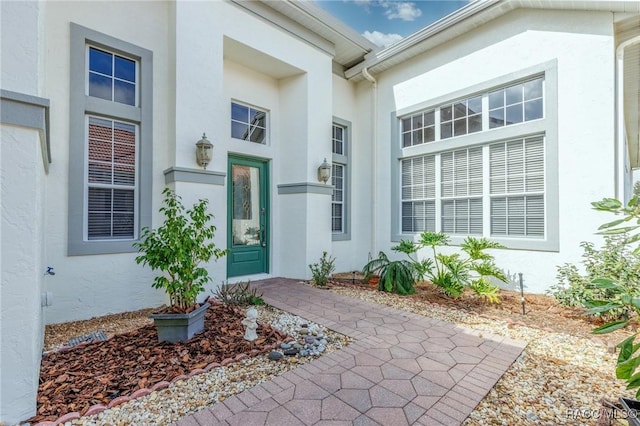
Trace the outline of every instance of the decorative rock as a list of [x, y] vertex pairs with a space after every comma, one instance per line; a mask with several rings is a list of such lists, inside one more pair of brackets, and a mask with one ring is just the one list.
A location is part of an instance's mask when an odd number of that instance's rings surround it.
[[328, 342], [327, 340], [323, 338], [324, 339], [320, 339], [319, 342], [321, 345], [326, 346]]
[[299, 353], [299, 350], [296, 348], [290, 348], [292, 349], [288, 349], [284, 350], [284, 355], [291, 356], [293, 356]]
[[[132, 394], [131, 395], [131, 399], [134, 399], [142, 397], [147, 395], [151, 393], [151, 390], [147, 388], [141, 388], [143, 389], [139, 389]], [[204, 370], [201, 371], [204, 372]], [[193, 372], [191, 373], [192, 375], [193, 373]], [[193, 371], [195, 372], [196, 370]]]
[[171, 383], [175, 383], [180, 381], [188, 379], [188, 376], [183, 374], [182, 374], [175, 377], [171, 380]]
[[109, 402], [108, 407], [108, 408], [112, 408], [116, 406], [124, 403], [130, 401], [130, 397], [126, 396], [120, 396], [116, 398]]
[[85, 412], [85, 416], [89, 416], [98, 414], [108, 408], [107, 406], [101, 404], [97, 404], [92, 406]]
[[301, 324], [300, 327], [303, 328], [308, 328], [308, 324], [304, 323], [306, 324]]
[[309, 355], [308, 350], [304, 349], [302, 350], [300, 350], [299, 355], [303, 357], [305, 357]]
[[292, 346], [292, 344], [286, 343], [282, 343], [280, 346], [281, 349], [290, 349]]
[[159, 390], [167, 388], [170, 384], [170, 382], [166, 381], [161, 381], [152, 386], [151, 389], [153, 391]]
[[317, 340], [312, 336], [306, 336], [305, 339], [305, 343], [308, 344], [312, 344]]
[[213, 362], [215, 363], [211, 363], [204, 368], [205, 372], [208, 372], [215, 368], [221, 367], [221, 364], [217, 363]]
[[280, 352], [276, 351], [269, 352], [268, 359], [275, 361], [280, 360], [283, 356], [284, 355]]
[[81, 417], [80, 413], [78, 412], [71, 412], [60, 417], [56, 420], [55, 424], [60, 425], [58, 424], [63, 424], [69, 421], [75, 420]]
[[224, 358], [226, 359], [222, 360], [221, 365], [224, 366], [228, 365], [234, 362], [234, 359], [230, 358]]
[[306, 328], [300, 328], [302, 329], [298, 330], [298, 333], [302, 335], [307, 335], [309, 332], [310, 331]]
[[297, 349], [301, 349], [303, 346], [299, 343], [297, 342], [293, 344], [293, 348]]

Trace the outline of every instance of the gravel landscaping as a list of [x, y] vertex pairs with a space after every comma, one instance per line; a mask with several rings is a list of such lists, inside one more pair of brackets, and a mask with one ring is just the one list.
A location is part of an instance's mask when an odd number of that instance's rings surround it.
[[[617, 356], [612, 350], [612, 343], [620, 340], [629, 332], [621, 331], [605, 340], [592, 337], [583, 331], [592, 327], [589, 323], [580, 324], [579, 319], [564, 319], [558, 314], [558, 320], [543, 329], [540, 325], [528, 324], [517, 317], [495, 315], [495, 307], [486, 314], [429, 302], [415, 297], [399, 296], [352, 286], [332, 285], [329, 289], [340, 294], [412, 312], [421, 315], [458, 324], [469, 328], [528, 342], [526, 349], [466, 420], [464, 425], [535, 425], [610, 424], [598, 421], [602, 398], [614, 400], [621, 396], [633, 397], [634, 392], [625, 390], [625, 382], [615, 379], [615, 361]], [[256, 385], [270, 380], [285, 372], [310, 361], [312, 357], [291, 356], [272, 362], [266, 353], [218, 367], [204, 373], [173, 383], [168, 387], [103, 411], [96, 415], [83, 417], [67, 423], [77, 425], [117, 425], [144, 424], [165, 425], [174, 422], [184, 416]], [[325, 354], [349, 344], [348, 338], [296, 316], [270, 307], [258, 307], [260, 324], [268, 324], [286, 334], [304, 339], [298, 333], [304, 323], [324, 336], [328, 341]], [[50, 349], [73, 337], [71, 326], [64, 332], [59, 331], [64, 327], [58, 326], [55, 338], [50, 339]], [[145, 321], [140, 316], [133, 315], [125, 319], [115, 318], [125, 330]], [[92, 327], [88, 326], [82, 331], [93, 331]], [[102, 326], [104, 321], [91, 320]], [[552, 316], [547, 316], [543, 321], [551, 321]]]

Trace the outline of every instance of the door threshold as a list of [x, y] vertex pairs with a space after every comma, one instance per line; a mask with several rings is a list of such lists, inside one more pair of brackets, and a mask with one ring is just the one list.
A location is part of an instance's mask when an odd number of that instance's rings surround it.
[[259, 274], [255, 274], [239, 276], [230, 277], [226, 280], [228, 284], [236, 284], [240, 282], [253, 281], [263, 280], [266, 279], [273, 278], [273, 275], [266, 273], [261, 273]]

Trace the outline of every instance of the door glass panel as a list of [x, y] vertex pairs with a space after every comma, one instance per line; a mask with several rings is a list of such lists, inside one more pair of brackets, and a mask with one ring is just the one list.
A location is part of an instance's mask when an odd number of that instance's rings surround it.
[[259, 169], [255, 167], [244, 166], [240, 165], [232, 165], [232, 201], [233, 215], [232, 224], [233, 246], [247, 246], [260, 245], [260, 192]]

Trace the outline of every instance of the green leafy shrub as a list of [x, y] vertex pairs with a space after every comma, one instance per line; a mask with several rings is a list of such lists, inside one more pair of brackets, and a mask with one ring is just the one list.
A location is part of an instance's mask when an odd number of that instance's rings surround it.
[[213, 215], [207, 212], [208, 201], [201, 199], [191, 209], [185, 210], [180, 198], [170, 188], [165, 188], [163, 205], [159, 210], [166, 216], [163, 224], [155, 230], [146, 227], [142, 229], [141, 240], [133, 244], [141, 253], [135, 258], [136, 263], [147, 265], [153, 270], [161, 270], [163, 274], [155, 277], [152, 287], [159, 289], [164, 289], [170, 299], [171, 307], [177, 311], [186, 312], [196, 304], [198, 294], [204, 291], [204, 286], [210, 279], [207, 269], [199, 265], [209, 261], [212, 257], [216, 260], [225, 255], [228, 251], [217, 248], [212, 240], [217, 227], [208, 223], [213, 219]]
[[[593, 299], [586, 303], [590, 308], [585, 314], [604, 314], [621, 310], [626, 311], [622, 317], [596, 328], [592, 332], [596, 334], [603, 334], [612, 332], [625, 327], [633, 321], [637, 321], [640, 314], [640, 299], [635, 288], [626, 283], [609, 278], [595, 278], [591, 283], [596, 289], [609, 291], [613, 293], [614, 297], [603, 299]], [[640, 232], [633, 235], [627, 234], [640, 228], [640, 182], [634, 186], [634, 195], [625, 207], [618, 200], [606, 199], [592, 204], [595, 209], [624, 215], [624, 218], [599, 226], [600, 234], [607, 235], [624, 235], [624, 244], [630, 244], [637, 243], [640, 239]], [[635, 389], [640, 388], [640, 374], [637, 370], [640, 366], [640, 344], [634, 343], [637, 333], [635, 333], [616, 346], [621, 349], [617, 360], [616, 377], [627, 381], [627, 389]], [[635, 256], [640, 254], [640, 245], [633, 252]], [[640, 389], [636, 393], [636, 398], [640, 398]], [[635, 290], [632, 294], [629, 289]]]
[[367, 277], [377, 274], [380, 278], [378, 288], [381, 291], [397, 293], [403, 295], [412, 294], [416, 292], [414, 287], [416, 280], [415, 273], [412, 263], [406, 260], [391, 261], [385, 253], [381, 251], [377, 259], [373, 259], [366, 264], [363, 269], [363, 274]]
[[[435, 285], [441, 288], [446, 295], [456, 298], [461, 296], [466, 286], [492, 303], [499, 301], [499, 288], [486, 278], [493, 277], [505, 283], [508, 277], [495, 265], [494, 257], [484, 250], [504, 247], [485, 238], [467, 237], [461, 246], [462, 251], [467, 254], [467, 258], [463, 258], [459, 253], [447, 255], [437, 252], [436, 247], [449, 245], [449, 238], [445, 233], [426, 232], [421, 234], [418, 242], [404, 240], [393, 249], [405, 253], [409, 257], [412, 268], [422, 280], [425, 276]], [[418, 260], [417, 255], [418, 250], [428, 247], [432, 249], [433, 259]]]
[[214, 296], [223, 303], [229, 305], [247, 306], [248, 305], [264, 305], [264, 301], [262, 298], [262, 293], [258, 294], [257, 289], [251, 288], [249, 280], [245, 282], [240, 282], [236, 284], [229, 284], [227, 283], [223, 284], [213, 292]]
[[[557, 268], [557, 275], [558, 283], [550, 288], [548, 292], [558, 300], [560, 304], [567, 306], [590, 306], [590, 300], [615, 300], [620, 293], [607, 288], [600, 288], [591, 284], [595, 278], [611, 278], [626, 288], [627, 293], [633, 295], [640, 295], [640, 255], [635, 254], [627, 244], [628, 234], [605, 235], [603, 248], [597, 249], [591, 242], [582, 242], [581, 247], [583, 248], [582, 263], [585, 273], [581, 273], [576, 265], [567, 263]], [[626, 315], [627, 311], [622, 308], [605, 312], [608, 316], [615, 319]], [[601, 312], [598, 316], [603, 316]]]
[[323, 251], [322, 257], [320, 259], [319, 263], [314, 263], [309, 265], [315, 285], [322, 287], [326, 286], [327, 283], [330, 276], [335, 270], [335, 257], [329, 256], [327, 252]]

